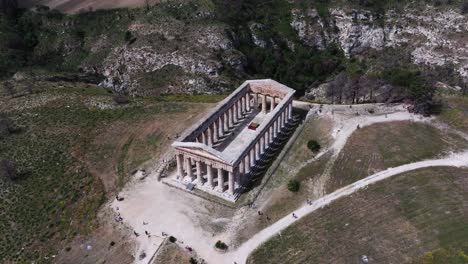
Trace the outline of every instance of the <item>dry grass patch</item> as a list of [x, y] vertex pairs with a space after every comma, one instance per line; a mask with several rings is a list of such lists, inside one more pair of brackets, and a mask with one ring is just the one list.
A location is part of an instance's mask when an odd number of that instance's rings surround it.
[[161, 251], [152, 263], [155, 264], [161, 263], [168, 264], [189, 264], [190, 257], [191, 257], [189, 253], [176, 244], [168, 242], [161, 249]]
[[468, 191], [468, 169], [461, 169], [445, 167], [418, 170], [400, 175], [371, 186], [352, 195], [341, 199], [326, 207], [307, 216], [272, 239], [255, 251], [249, 259], [248, 263], [360, 263], [365, 255], [371, 263], [403, 263], [412, 262], [423, 263], [420, 258], [440, 249], [457, 253], [453, 256], [447, 256], [442, 261], [428, 263], [464, 263], [462, 253], [468, 253]]
[[331, 141], [331, 131], [333, 128], [332, 120], [327, 117], [322, 117], [314, 116], [309, 119], [306, 122], [303, 129], [281, 162], [276, 172], [272, 175], [271, 179], [268, 183], [267, 188], [273, 188], [284, 185], [287, 181], [295, 176], [290, 173], [291, 171], [296, 169], [305, 162], [311, 159], [316, 155], [307, 147], [307, 142], [310, 140], [317, 140], [322, 147], [323, 148], [327, 147]]
[[329, 192], [373, 174], [384, 169], [443, 155], [450, 151], [462, 150], [468, 148], [468, 143], [457, 135], [445, 134], [429, 124], [418, 123], [409, 121], [399, 121], [397, 122], [379, 123], [359, 129], [349, 138], [344, 148], [339, 155], [331, 172], [331, 180], [328, 184], [327, 188]]
[[468, 134], [468, 97], [466, 96], [457, 95], [453, 96], [448, 95], [438, 98], [442, 103], [443, 106], [440, 114], [438, 117], [440, 120]]

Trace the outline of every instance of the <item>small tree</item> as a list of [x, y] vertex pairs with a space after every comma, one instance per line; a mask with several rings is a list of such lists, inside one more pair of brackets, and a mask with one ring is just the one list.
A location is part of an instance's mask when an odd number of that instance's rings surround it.
[[17, 171], [16, 164], [14, 161], [10, 160], [2, 160], [0, 163], [0, 175], [1, 175], [13, 181], [17, 179], [18, 177]]
[[13, 83], [9, 81], [5, 81], [3, 84], [5, 91], [8, 95], [13, 96], [16, 92], [14, 88], [14, 87]]
[[300, 182], [296, 180], [291, 180], [289, 181], [287, 186], [289, 191], [294, 192], [298, 192], [300, 188]]
[[113, 98], [116, 103], [120, 105], [121, 104], [126, 104], [130, 102], [129, 98], [126, 96], [122, 94], [115, 94]]
[[222, 250], [226, 250], [228, 247], [225, 243], [219, 240], [218, 240], [215, 245], [215, 247]]
[[461, 13], [464, 14], [468, 13], [468, 0], [466, 0], [462, 3], [461, 8]]
[[320, 144], [315, 140], [310, 140], [309, 142], [308, 140], [307, 147], [313, 152], [318, 152], [321, 148]]
[[131, 32], [130, 31], [126, 31], [125, 36], [125, 41], [127, 41], [127, 42], [131, 40], [133, 36]]

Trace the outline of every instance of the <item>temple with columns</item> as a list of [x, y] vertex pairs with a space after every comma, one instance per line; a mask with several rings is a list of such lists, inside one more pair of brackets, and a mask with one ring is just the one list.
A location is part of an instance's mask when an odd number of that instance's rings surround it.
[[177, 179], [182, 183], [191, 185], [202, 190], [210, 190], [228, 196], [233, 196], [238, 188], [249, 181], [249, 173], [254, 167], [279, 134], [292, 119], [292, 103], [295, 90], [270, 79], [262, 80], [249, 80], [245, 82], [194, 125], [186, 130], [172, 145], [175, 150], [175, 156], [177, 164]]

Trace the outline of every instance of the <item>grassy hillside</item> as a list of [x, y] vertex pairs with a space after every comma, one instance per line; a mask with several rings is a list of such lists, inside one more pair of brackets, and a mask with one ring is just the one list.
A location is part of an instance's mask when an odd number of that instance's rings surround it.
[[[308, 123], [306, 128], [295, 143], [289, 154], [294, 161], [288, 158], [275, 174], [271, 185], [275, 184], [276, 190], [264, 211], [273, 219], [278, 219], [290, 213], [291, 208], [297, 207], [308, 199], [315, 199], [317, 195], [316, 191], [322, 187], [325, 193], [329, 193], [358, 180], [373, 174], [384, 169], [439, 156], [445, 153], [464, 149], [468, 147], [468, 143], [456, 135], [446, 135], [437, 129], [429, 125], [406, 121], [375, 124], [356, 131], [348, 140], [344, 148], [335, 162], [329, 164], [330, 153], [324, 155], [317, 160], [301, 168], [295, 175], [290, 172], [295, 168], [301, 166], [307, 156], [312, 157], [312, 153], [306, 147], [306, 142], [317, 138], [324, 149], [327, 144], [326, 134], [327, 126], [326, 119], [312, 119]], [[296, 194], [287, 190], [287, 182], [292, 179], [298, 180], [301, 184], [301, 188]], [[259, 223], [260, 227], [270, 224], [264, 221]], [[325, 173], [328, 177], [322, 177]]]
[[442, 132], [430, 125], [405, 121], [395, 122], [376, 124], [360, 129], [350, 137], [335, 163], [331, 171], [331, 180], [327, 185], [328, 191], [332, 191], [366, 177], [384, 169], [445, 155], [452, 151], [460, 151], [468, 148], [468, 143], [459, 136]]
[[468, 250], [467, 237], [468, 216], [467, 205], [468, 191], [467, 186], [468, 170], [452, 168], [429, 168], [403, 174], [376, 184], [349, 197], [344, 198], [302, 219], [256, 250], [249, 259], [248, 263], [360, 263], [366, 257], [370, 263], [466, 263]]

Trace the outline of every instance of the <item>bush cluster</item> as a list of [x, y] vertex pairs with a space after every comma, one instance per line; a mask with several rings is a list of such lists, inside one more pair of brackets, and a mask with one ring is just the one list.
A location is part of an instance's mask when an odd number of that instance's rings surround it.
[[289, 191], [294, 192], [298, 192], [300, 188], [300, 182], [296, 180], [291, 180], [289, 181], [287, 186]]
[[225, 243], [219, 240], [215, 243], [215, 247], [222, 250], [226, 250], [228, 247]]
[[316, 152], [320, 151], [321, 147], [319, 143], [317, 142], [319, 141], [313, 140], [309, 140], [307, 144], [307, 146], [312, 152]]

